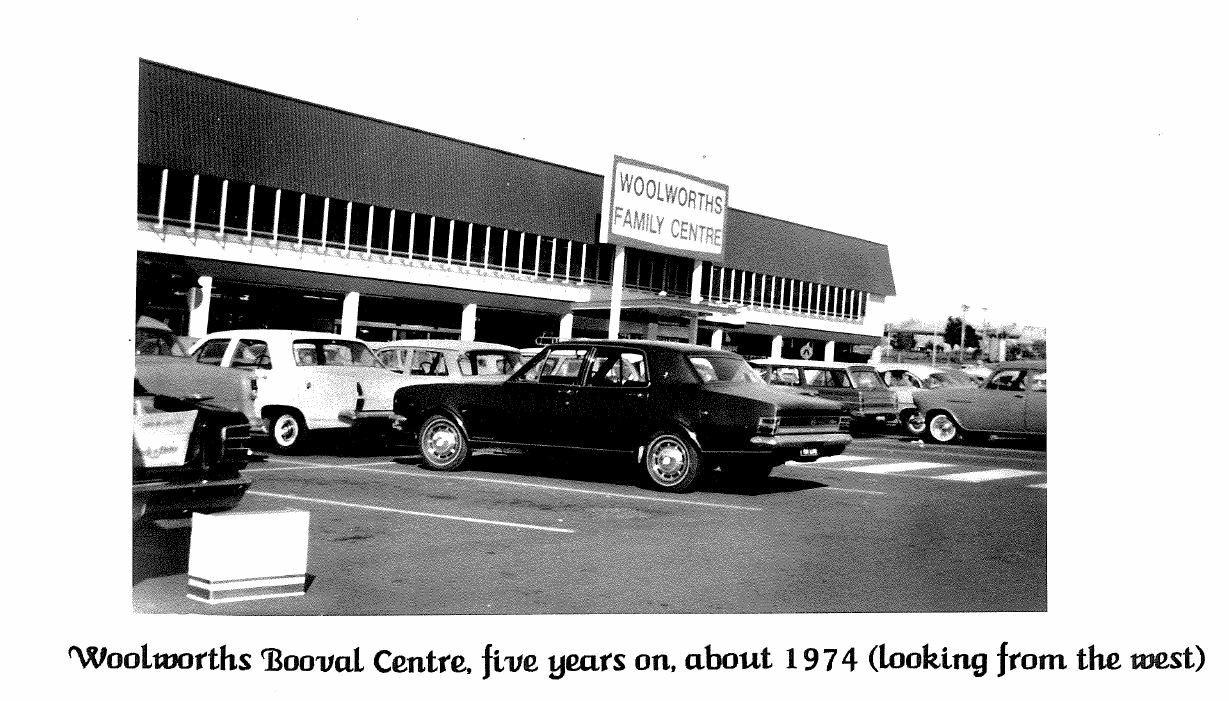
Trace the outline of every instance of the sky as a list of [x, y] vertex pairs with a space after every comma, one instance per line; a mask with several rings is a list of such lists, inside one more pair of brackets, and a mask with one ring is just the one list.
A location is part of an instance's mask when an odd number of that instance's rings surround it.
[[[887, 320], [941, 319], [969, 305], [969, 322], [1045, 326], [1061, 298], [1046, 282], [1055, 276], [1050, 259], [1082, 225], [1061, 217], [1097, 184], [1100, 168], [1115, 167], [1114, 139], [1143, 140], [1158, 135], [1166, 104], [1143, 99], [1124, 76], [1162, 91], [1182, 88], [1159, 71], [1150, 44], [1134, 35], [1190, 28], [1180, 11], [1150, 12], [1124, 5], [1108, 15], [1092, 6], [1040, 3], [1024, 9], [978, 3], [756, 5], [756, 11], [732, 12], [723, 4], [621, 4], [583, 12], [574, 5], [351, 6], [297, 5], [293, 8], [221, 3], [213, 10], [169, 17], [160, 6], [134, 16], [133, 45], [142, 57], [318, 103], [598, 173], [608, 173], [613, 153], [728, 183], [732, 206], [889, 245], [898, 295], [889, 299]], [[1093, 32], [1101, 35], [1095, 51], [1086, 40]], [[1198, 40], [1180, 49], [1198, 54]]]

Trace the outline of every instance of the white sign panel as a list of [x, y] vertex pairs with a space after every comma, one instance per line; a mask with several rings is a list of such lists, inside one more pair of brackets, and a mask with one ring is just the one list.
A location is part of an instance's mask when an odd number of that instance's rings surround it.
[[182, 412], [141, 412], [134, 415], [134, 438], [146, 467], [171, 467], [180, 466], [185, 463], [192, 431], [198, 411], [193, 410]]
[[728, 204], [728, 186], [638, 161], [615, 156], [612, 175], [607, 184], [607, 201], [606, 224], [601, 230], [599, 241], [719, 262], [723, 260], [724, 242]]

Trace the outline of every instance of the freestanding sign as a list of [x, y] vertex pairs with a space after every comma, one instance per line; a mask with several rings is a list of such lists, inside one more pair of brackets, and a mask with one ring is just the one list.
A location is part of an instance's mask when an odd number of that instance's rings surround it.
[[606, 222], [599, 232], [599, 241], [716, 262], [723, 262], [728, 190], [726, 185], [615, 155], [612, 176], [607, 185], [607, 203]]

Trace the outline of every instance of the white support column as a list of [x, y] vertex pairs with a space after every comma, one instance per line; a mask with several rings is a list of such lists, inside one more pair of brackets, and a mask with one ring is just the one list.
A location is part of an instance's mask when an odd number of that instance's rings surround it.
[[723, 339], [723, 331], [719, 327], [713, 330], [710, 342], [710, 346], [715, 349], [719, 349], [722, 347]]
[[541, 248], [542, 238], [540, 234], [536, 234], [534, 269], [533, 276], [539, 276], [540, 268]]
[[608, 327], [608, 338], [614, 340], [618, 339], [621, 319], [621, 308], [623, 293], [623, 286], [625, 270], [625, 247], [616, 244], [612, 269], [610, 305]]
[[187, 230], [190, 233], [195, 233], [195, 224], [198, 198], [199, 182], [199, 174], [193, 176], [193, 184], [191, 198], [189, 218], [189, 226]]
[[574, 314], [571, 311], [561, 316], [559, 325], [558, 340], [563, 341], [571, 340], [573, 331]]
[[188, 335], [198, 338], [205, 336], [208, 331], [213, 279], [211, 276], [201, 276], [197, 279], [200, 290], [200, 296], [193, 300], [194, 304], [189, 308], [189, 322]]
[[473, 223], [471, 222], [468, 226], [465, 255], [465, 266], [469, 268], [472, 254], [473, 228]]
[[524, 268], [523, 263], [523, 259], [525, 239], [526, 233], [524, 231], [520, 232], [518, 248], [517, 267], [517, 273], [523, 273]]
[[276, 248], [279, 230], [280, 210], [281, 196], [282, 192], [281, 189], [275, 189], [275, 198], [273, 220], [272, 242], [274, 247]]
[[369, 205], [369, 209], [367, 217], [367, 226], [365, 250], [365, 254], [369, 258], [371, 254], [371, 245], [374, 221], [374, 205]]
[[428, 236], [428, 242], [427, 261], [430, 262], [433, 260], [434, 239], [435, 227], [435, 217], [433, 214], [430, 220]]
[[464, 342], [474, 341], [476, 336], [477, 310], [477, 303], [470, 303], [463, 306], [461, 321], [460, 340]]
[[720, 302], [724, 301], [725, 275], [724, 269], [722, 269], [718, 277], [718, 288], [717, 301]]
[[452, 260], [452, 254], [455, 237], [455, 220], [450, 219], [449, 223], [446, 252], [445, 261], [451, 264]]
[[715, 280], [716, 264], [710, 264], [709, 271], [709, 276], [708, 297], [711, 303], [714, 299], [714, 292], [715, 288], [714, 286]]
[[[703, 262], [697, 259], [693, 261], [693, 267], [691, 275], [691, 291], [690, 300], [693, 304], [697, 304], [701, 302], [701, 294], [702, 278]], [[696, 341], [693, 333], [692, 344]]]
[[782, 358], [784, 337], [781, 335], [777, 335], [772, 338], [771, 345], [770, 357], [774, 359]]
[[483, 257], [483, 268], [485, 269], [489, 267], [489, 257], [491, 242], [491, 228], [489, 225], [485, 227], [485, 235]]
[[[395, 232], [396, 209], [390, 209], [389, 214], [388, 234], [387, 243], [387, 253], [386, 258], [391, 259], [393, 252], [393, 248]], [[413, 214], [411, 214], [411, 233], [413, 229], [412, 223], [413, 221]]]
[[225, 220], [228, 197], [228, 179], [223, 179], [222, 186], [218, 226], [218, 232], [215, 236], [225, 238]]
[[548, 275], [548, 279], [554, 279], [555, 268], [556, 264], [557, 248], [558, 238], [552, 237], [551, 241], [550, 264], [549, 262], [550, 267]]
[[[327, 229], [329, 217], [331, 199], [327, 197], [324, 200], [324, 205], [320, 235], [319, 251], [324, 251], [327, 238]], [[300, 216], [302, 225], [303, 210], [302, 207]], [[304, 201], [305, 203], [305, 194]]]
[[824, 344], [824, 352], [823, 359], [827, 362], [834, 362], [835, 346], [835, 341], [826, 341]]
[[345, 336], [352, 337], [357, 337], [357, 326], [359, 315], [360, 292], [352, 291], [348, 291], [343, 299], [340, 334]]
[[503, 242], [501, 250], [501, 270], [506, 271], [508, 236], [508, 229], [503, 229], [503, 236], [502, 240]]
[[256, 192], [254, 184], [249, 186], [248, 204], [246, 228], [246, 243], [250, 246], [253, 234], [254, 210], [254, 205]]
[[587, 258], [587, 243], [582, 243], [581, 249], [580, 270], [579, 282], [583, 283], [585, 279], [585, 275]]
[[343, 245], [343, 250], [348, 254], [350, 247], [352, 223], [352, 217], [353, 201], [347, 201], [345, 212], [345, 221]]
[[159, 200], [157, 229], [161, 231], [164, 227], [166, 196], [167, 190], [169, 170], [163, 168], [161, 178], [160, 193]]
[[564, 281], [566, 282], [570, 281], [573, 241], [569, 239], [566, 246], [565, 259], [565, 264]]
[[[297, 232], [297, 248], [301, 250], [303, 246], [304, 238], [305, 212], [305, 200], [306, 194], [302, 193], [300, 197], [300, 201]], [[327, 220], [327, 199], [326, 201], [325, 214]]]

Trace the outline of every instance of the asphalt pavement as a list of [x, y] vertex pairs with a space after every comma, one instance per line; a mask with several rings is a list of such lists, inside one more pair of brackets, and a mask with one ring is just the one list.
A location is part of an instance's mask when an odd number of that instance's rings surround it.
[[309, 592], [299, 597], [208, 605], [185, 598], [190, 528], [186, 520], [134, 526], [133, 595], [136, 612], [282, 615], [1044, 611], [1046, 607], [1046, 454], [1042, 444], [997, 439], [978, 445], [932, 446], [893, 436], [860, 436], [841, 456], [779, 466], [764, 484], [748, 488], [716, 475], [691, 494], [675, 495], [640, 487], [633, 465], [605, 460], [479, 454], [465, 471], [443, 474], [422, 469], [417, 458], [329, 445], [303, 456], [261, 456], [245, 471], [255, 482], [237, 511], [310, 510]]

